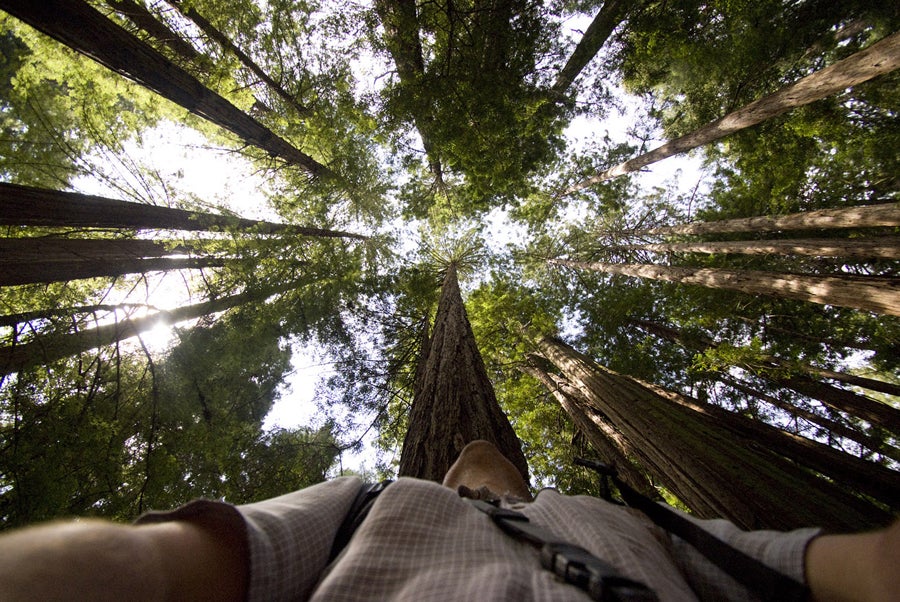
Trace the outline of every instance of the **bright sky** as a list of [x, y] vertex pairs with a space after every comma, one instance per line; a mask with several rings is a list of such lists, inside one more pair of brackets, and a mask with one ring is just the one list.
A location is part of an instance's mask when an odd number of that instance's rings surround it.
[[[261, 191], [267, 184], [240, 155], [212, 149], [199, 132], [174, 124], [168, 123], [142, 135], [142, 142], [128, 144], [127, 153], [137, 164], [153, 166], [159, 175], [158, 179], [151, 178], [152, 197], [158, 202], [173, 193], [179, 199], [191, 194], [213, 206], [226, 207], [244, 217], [254, 219], [278, 219], [268, 208]], [[330, 371], [328, 364], [311, 349], [294, 345], [291, 370], [280, 398], [276, 401], [264, 424], [266, 428], [321, 425], [323, 419], [316, 413], [315, 390], [320, 379]], [[623, 99], [625, 114], [614, 114], [601, 122], [580, 117], [573, 121], [565, 134], [573, 148], [580, 148], [587, 142], [607, 134], [616, 142], [628, 140], [627, 130], [635, 121], [640, 109], [639, 101]], [[674, 180], [682, 191], [693, 189], [702, 178], [698, 160], [687, 157], [676, 157], [654, 165], [640, 177], [642, 186], [647, 188]], [[180, 275], [169, 274], [153, 279], [150, 303], [161, 308], [171, 308], [188, 302], [187, 289]], [[490, 243], [499, 251], [507, 243], [520, 238], [502, 211], [496, 210], [487, 217]], [[162, 351], [174, 342], [171, 326], [161, 325], [142, 336], [144, 343], [153, 350]], [[363, 453], [343, 456], [343, 466], [358, 469], [373, 466], [374, 458], [368, 447], [376, 434], [369, 432]], [[87, 193], [121, 197], [121, 192], [111, 190], [96, 178], [80, 178], [74, 183], [77, 189]], [[125, 165], [110, 164], [107, 159], [104, 168], [115, 172], [137, 190], [146, 190], [146, 184], [131, 175]], [[376, 62], [361, 61], [356, 70], [361, 81], [371, 81], [386, 68]], [[565, 26], [575, 31], [572, 38], [577, 39], [590, 22], [589, 18], [568, 21]]]

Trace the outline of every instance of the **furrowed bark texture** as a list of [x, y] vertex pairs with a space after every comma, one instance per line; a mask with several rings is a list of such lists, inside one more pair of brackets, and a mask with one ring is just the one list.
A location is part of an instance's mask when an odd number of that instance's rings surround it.
[[690, 133], [670, 141], [651, 151], [629, 160], [585, 180], [568, 189], [565, 193], [572, 193], [597, 183], [636, 171], [650, 164], [704, 145], [745, 128], [750, 127], [795, 108], [808, 104], [894, 70], [900, 67], [900, 31], [851, 56], [782, 88]]
[[711, 419], [734, 433], [744, 436], [749, 441], [764, 445], [766, 449], [827, 476], [844, 487], [874, 497], [894, 508], [900, 507], [900, 473], [820, 443], [713, 405], [700, 402], [694, 399], [630, 377], [626, 377], [661, 397]]
[[813, 525], [839, 530], [850, 530], [886, 524], [891, 516], [872, 503], [847, 493], [840, 484], [826, 481], [775, 453], [753, 438], [727, 427], [718, 417], [675, 402], [642, 383], [599, 366], [557, 339], [543, 338], [538, 343], [541, 354], [555, 365], [564, 378], [573, 386], [631, 442], [640, 463], [657, 480], [701, 517], [724, 517], [747, 529], [769, 528], [784, 529]]
[[416, 387], [400, 461], [399, 474], [440, 482], [465, 445], [477, 439], [489, 440], [515, 465], [527, 482], [528, 468], [520, 443], [510, 423], [498, 404], [468, 320], [460, 293], [455, 267], [451, 264], [443, 284], [432, 335], [427, 346], [427, 355], [418, 359], [426, 365], [417, 369], [420, 379]]
[[234, 228], [265, 234], [290, 234], [323, 237], [342, 237], [365, 240], [365, 236], [346, 232], [253, 220], [130, 202], [72, 192], [63, 192], [0, 182], [0, 225], [85, 228], [86, 227], [128, 229], [164, 229], [198, 231], [218, 231]]
[[833, 305], [865, 310], [888, 315], [900, 316], [900, 286], [896, 279], [879, 279], [843, 278], [773, 273], [747, 270], [743, 271], [711, 268], [692, 268], [674, 267], [646, 264], [617, 264], [563, 260], [549, 260], [552, 264], [622, 275], [696, 285], [792, 299], [826, 305]]
[[900, 226], [900, 203], [887, 203], [889, 204], [868, 205], [837, 209], [828, 209], [799, 213], [771, 216], [763, 216], [694, 223], [636, 231], [634, 234], [657, 235], [668, 235], [747, 232], [752, 233], [786, 230], [835, 229], [845, 228], [896, 227]]
[[278, 136], [152, 48], [117, 25], [82, 0], [0, 0], [0, 8], [49, 36], [118, 73], [159, 94], [193, 113], [234, 133], [247, 143], [258, 147], [290, 164], [299, 166], [314, 176], [332, 176], [329, 169]]
[[570, 385], [565, 379], [559, 378], [536, 366], [525, 366], [520, 368], [525, 373], [539, 380], [554, 397], [570, 417], [578, 430], [582, 432], [591, 446], [599, 455], [603, 462], [616, 468], [619, 478], [638, 491], [651, 498], [658, 498], [659, 495], [645, 474], [635, 467], [631, 459], [636, 455], [629, 442], [581, 395], [578, 389]]

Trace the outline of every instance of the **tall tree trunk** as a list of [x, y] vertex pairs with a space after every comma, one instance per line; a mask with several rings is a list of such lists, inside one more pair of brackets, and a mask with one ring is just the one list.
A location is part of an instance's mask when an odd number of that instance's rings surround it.
[[855, 442], [867, 449], [883, 455], [900, 463], [900, 450], [887, 443], [880, 441], [842, 423], [809, 411], [791, 403], [783, 401], [776, 397], [764, 393], [726, 376], [717, 375], [716, 380], [738, 391], [776, 407], [797, 417], [822, 427], [837, 437]]
[[753, 233], [786, 230], [834, 229], [847, 228], [896, 227], [900, 226], [900, 203], [887, 203], [885, 204], [857, 206], [848, 208], [828, 209], [807, 212], [773, 216], [764, 216], [694, 223], [635, 231], [635, 235], [683, 235], [744, 232]]
[[743, 270], [729, 270], [713, 268], [695, 268], [675, 267], [645, 264], [617, 264], [550, 259], [551, 264], [641, 278], [646, 278], [770, 296], [787, 298], [820, 304], [854, 308], [882, 314], [900, 316], [900, 296], [897, 279], [888, 278], [830, 277]]
[[818, 525], [841, 530], [884, 524], [890, 517], [875, 505], [849, 494], [840, 486], [817, 477], [749, 438], [726, 427], [720, 417], [677, 403], [639, 382], [599, 366], [557, 339], [543, 338], [538, 343], [541, 354], [555, 365], [564, 377], [575, 387], [627, 437], [639, 455], [639, 461], [654, 477], [701, 517], [724, 517], [747, 529], [762, 528], [790, 529], [800, 526]]
[[623, 245], [617, 248], [628, 250], [643, 250], [662, 253], [687, 253], [767, 255], [802, 255], [820, 257], [832, 257], [862, 259], [900, 259], [900, 237], [886, 236], [868, 239], [801, 239], [674, 243]]
[[585, 400], [578, 390], [563, 379], [558, 379], [537, 364], [547, 362], [542, 358], [531, 358], [535, 365], [519, 367], [521, 371], [539, 380], [554, 397], [570, 417], [576, 427], [584, 436], [605, 463], [615, 467], [619, 477], [629, 485], [649, 497], [656, 498], [660, 496], [645, 474], [636, 468], [633, 463], [636, 454], [627, 439], [601, 414]]
[[560, 96], [564, 95], [581, 72], [589, 63], [605, 43], [614, 30], [638, 4], [627, 0], [605, 0], [602, 6], [583, 35], [564, 66], [559, 72], [551, 89], [555, 94]]
[[18, 343], [0, 347], [0, 376], [45, 364], [92, 349], [134, 337], [157, 326], [161, 320], [169, 324], [173, 324], [227, 310], [248, 303], [264, 299], [272, 295], [285, 292], [295, 287], [295, 282], [278, 287], [248, 291], [230, 296], [160, 312], [151, 316], [123, 320], [70, 334], [53, 335], [24, 343]]
[[28, 237], [26, 238], [0, 238], [0, 263], [71, 261], [97, 259], [133, 259], [179, 255], [188, 255], [191, 251], [187, 246], [179, 243], [166, 244], [152, 240], [123, 238], [113, 239], [87, 239], [44, 237]]
[[233, 228], [264, 234], [287, 234], [322, 237], [343, 237], [366, 240], [365, 236], [346, 232], [253, 220], [123, 201], [80, 193], [55, 191], [0, 182], [0, 225], [85, 228], [86, 227], [126, 229], [164, 229], [198, 231], [220, 231]]
[[527, 463], [515, 432], [498, 404], [468, 320], [458, 285], [455, 265], [451, 264], [443, 283], [432, 335], [427, 348], [427, 356], [419, 358], [420, 366], [417, 370], [420, 379], [416, 386], [409, 418], [409, 424], [400, 459], [399, 474], [440, 482], [464, 446], [474, 440], [482, 439], [492, 442], [516, 467], [527, 482], [528, 478]]
[[287, 104], [293, 108], [299, 116], [306, 116], [311, 113], [310, 109], [299, 102], [296, 97], [284, 89], [282, 85], [271, 77], [231, 40], [194, 9], [183, 2], [178, 0], [171, 0], [170, 3], [189, 19], [196, 24], [201, 31], [237, 57], [241, 64], [267, 85], [271, 90]]
[[0, 0], [0, 8], [42, 32], [114, 71], [152, 90], [193, 113], [234, 133], [245, 142], [262, 149], [290, 164], [299, 166], [314, 176], [334, 176], [329, 169], [278, 136], [152, 48], [111, 21], [83, 0], [44, 0], [40, 2], [29, 0]]
[[[900, 434], [900, 411], [888, 405], [871, 398], [822, 382], [801, 374], [788, 375], [782, 374], [786, 370], [803, 370], [814, 373], [817, 369], [813, 367], [800, 364], [786, 363], [775, 357], [766, 355], [760, 357], [757, 363], [742, 363], [739, 367], [759, 377], [823, 403], [831, 408], [865, 420], [890, 432]], [[714, 349], [716, 344], [707, 338], [689, 338], [674, 329], [645, 320], [631, 319], [631, 323], [657, 336], [676, 342], [689, 349], [703, 351]], [[869, 386], [887, 389], [889, 393], [895, 389], [893, 384], [871, 379], [863, 379]], [[839, 374], [823, 370], [822, 373]], [[847, 379], [852, 375], [841, 375]]]
[[190, 258], [156, 257], [152, 258], [129, 258], [35, 261], [23, 264], [0, 261], [0, 286], [11, 286], [38, 283], [47, 283], [97, 277], [115, 277], [127, 274], [188, 269], [197, 269], [209, 267], [223, 267], [226, 263], [225, 259], [212, 257]]
[[714, 405], [703, 403], [684, 395], [629, 377], [625, 377], [653, 391], [658, 395], [677, 404], [709, 417], [729, 430], [759, 444], [763, 444], [769, 450], [827, 476], [839, 483], [863, 494], [871, 496], [895, 508], [900, 508], [900, 473], [802, 436], [790, 433], [761, 421], [755, 420]]
[[424, 62], [419, 34], [419, 28], [416, 4], [415, 0], [375, 0], [375, 8], [384, 29], [385, 43], [393, 59], [405, 94], [413, 101], [412, 116], [416, 128], [420, 135], [429, 163], [429, 167], [439, 186], [443, 187], [443, 175], [439, 153], [432, 136], [434, 117], [426, 107], [421, 106], [421, 91], [424, 74]]
[[594, 184], [636, 171], [650, 164], [704, 145], [738, 131], [752, 126], [793, 109], [813, 102], [897, 69], [900, 65], [900, 32], [896, 32], [865, 49], [851, 56], [782, 88], [690, 133], [672, 140], [653, 150], [624, 162], [601, 173], [584, 180], [566, 190], [566, 194], [584, 189]]
[[0, 327], [12, 327], [35, 320], [48, 320], [53, 318], [62, 317], [70, 318], [78, 314], [88, 314], [107, 313], [115, 311], [136, 308], [150, 308], [148, 304], [136, 304], [125, 303], [121, 304], [98, 304], [87, 306], [80, 306], [45, 308], [38, 310], [0, 315]]
[[[878, 347], [869, 341], [865, 341], [850, 337], [841, 338], [834, 336], [828, 336], [823, 333], [802, 332], [798, 332], [794, 329], [777, 326], [772, 324], [765, 320], [761, 326], [765, 338], [771, 338], [769, 333], [780, 333], [796, 339], [806, 341], [824, 346], [871, 351], [879, 351]], [[758, 322], [744, 318], [738, 318], [755, 326]]]
[[138, 27], [167, 47], [178, 56], [191, 63], [201, 63], [205, 58], [193, 46], [159, 20], [142, 4], [133, 0], [106, 0], [106, 4], [119, 13], [126, 17]]

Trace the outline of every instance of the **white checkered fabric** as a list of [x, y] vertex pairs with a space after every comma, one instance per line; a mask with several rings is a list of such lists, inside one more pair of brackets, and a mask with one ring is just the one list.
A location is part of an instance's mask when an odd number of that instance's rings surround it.
[[[251, 557], [249, 599], [266, 601], [449, 600], [587, 600], [588, 596], [540, 567], [538, 550], [503, 533], [488, 517], [454, 491], [431, 482], [401, 478], [383, 492], [343, 553], [326, 567], [333, 538], [362, 484], [357, 478], [341, 478], [284, 496], [236, 508], [246, 523], [233, 528], [246, 529]], [[587, 496], [563, 496], [553, 490], [543, 490], [532, 503], [510, 505], [562, 539], [581, 546], [617, 568], [623, 575], [647, 584], [663, 601], [702, 600], [750, 600], [754, 597], [683, 542], [675, 541], [639, 513]], [[742, 532], [726, 521], [695, 521], [725, 541], [802, 582], [805, 546], [819, 531], [807, 529], [791, 532]], [[168, 516], [184, 516], [184, 509]]]

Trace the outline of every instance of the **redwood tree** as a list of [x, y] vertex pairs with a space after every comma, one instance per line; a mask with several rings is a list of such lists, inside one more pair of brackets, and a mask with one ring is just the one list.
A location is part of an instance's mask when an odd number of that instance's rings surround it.
[[793, 109], [834, 94], [900, 67], [900, 33], [893, 33], [868, 48], [782, 88], [690, 133], [670, 141], [653, 150], [631, 159], [584, 180], [568, 189], [567, 193], [576, 192], [597, 183], [629, 173], [661, 160], [699, 147]]
[[527, 481], [528, 467], [518, 438], [498, 403], [468, 320], [458, 284], [456, 263], [450, 263], [443, 283], [432, 334], [419, 359], [414, 395], [399, 465], [399, 475], [441, 481], [463, 447], [473, 440], [482, 439], [492, 442], [516, 467]]
[[333, 176], [330, 170], [277, 135], [169, 60], [157, 51], [111, 21], [83, 0], [47, 0], [36, 3], [26, 0], [1, 0], [0, 7], [33, 27], [116, 72], [137, 82], [194, 113], [236, 134], [244, 141], [305, 170], [314, 176]]
[[[827, 481], [758, 443], [755, 437], [731, 428], [722, 418], [673, 401], [669, 396], [636, 380], [599, 366], [561, 341], [543, 337], [537, 344], [541, 355], [555, 365], [561, 377], [578, 390], [593, 410], [603, 414], [630, 442], [640, 463], [654, 479], [671, 491], [698, 516], [724, 517], [745, 528], [764, 527], [782, 529], [815, 524], [842, 530], [887, 523], [891, 517], [875, 504], [852, 495], [839, 483]], [[896, 506], [900, 501], [896, 497], [900, 475], [886, 469], [894, 497], [883, 501]]]
[[900, 297], [896, 278], [844, 276], [814, 276], [786, 273], [774, 273], [752, 270], [730, 270], [714, 268], [693, 268], [646, 264], [621, 264], [553, 259], [549, 263], [575, 268], [592, 270], [615, 274], [717, 288], [800, 300], [814, 303], [856, 308], [883, 314], [900, 316]]

